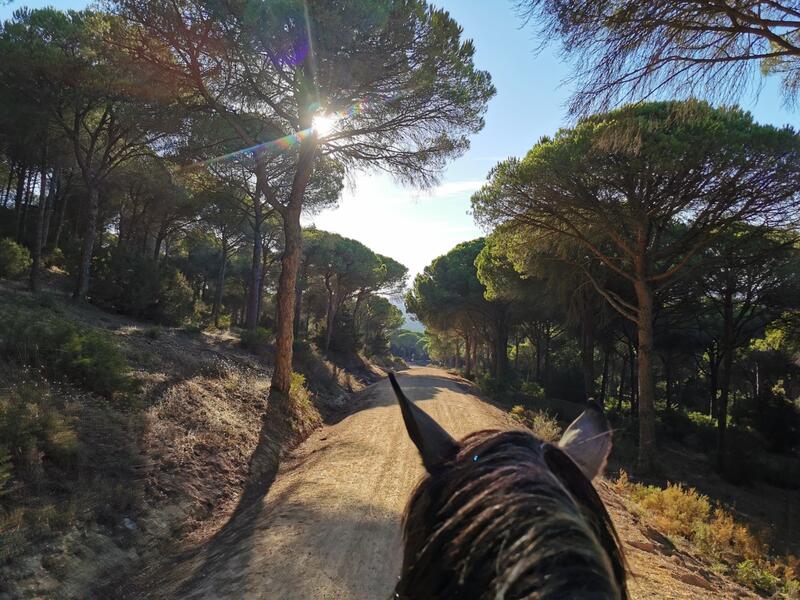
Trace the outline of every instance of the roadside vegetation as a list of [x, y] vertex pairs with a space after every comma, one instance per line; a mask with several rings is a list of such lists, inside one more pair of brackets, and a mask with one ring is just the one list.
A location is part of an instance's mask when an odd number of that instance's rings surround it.
[[742, 524], [723, 506], [714, 506], [708, 497], [680, 484], [669, 484], [664, 488], [632, 482], [625, 471], [621, 471], [617, 480], [612, 483], [613, 488], [628, 500], [632, 511], [669, 538], [690, 543], [705, 559], [711, 561], [713, 569], [723, 573], [761, 594], [771, 597], [775, 595], [789, 599], [800, 598], [800, 559], [793, 555], [775, 556], [761, 538], [747, 526]]
[[[488, 183], [472, 197], [474, 214], [490, 235], [460, 244], [431, 263], [415, 280], [406, 297], [407, 309], [426, 325], [427, 349], [431, 359], [477, 382], [487, 395], [511, 409], [513, 417], [549, 440], [558, 438], [547, 413], [565, 422], [575, 417], [588, 397], [601, 403], [615, 428], [615, 460], [646, 483], [691, 482], [660, 493], [649, 487], [636, 488], [642, 511], [653, 513], [692, 497], [697, 479], [687, 461], [672, 460], [672, 453], [702, 457], [702, 466], [738, 490], [726, 496], [727, 504], [754, 494], [746, 486], [783, 489], [795, 504], [800, 480], [800, 382], [798, 334], [800, 321], [800, 239], [797, 234], [800, 181], [800, 138], [793, 129], [758, 125], [745, 111], [691, 101], [641, 103], [588, 117], [539, 141], [525, 157], [502, 162], [492, 170]], [[760, 592], [795, 593], [796, 574], [775, 561], [764, 543], [738, 555], [726, 571]], [[789, 521], [790, 532], [775, 528], [767, 538], [780, 552], [798, 555], [798, 529], [791, 524], [791, 509], [775, 498], [754, 522]], [[681, 533], [697, 542], [696, 528], [714, 525], [709, 508]]]

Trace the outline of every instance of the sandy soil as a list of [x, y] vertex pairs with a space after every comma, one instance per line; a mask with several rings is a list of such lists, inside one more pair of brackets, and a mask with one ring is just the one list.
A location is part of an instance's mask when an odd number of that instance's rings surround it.
[[[401, 544], [400, 520], [408, 495], [423, 472], [417, 454], [404, 429], [399, 409], [386, 379], [367, 389], [362, 409], [334, 425], [320, 429], [284, 460], [277, 478], [263, 501], [241, 513], [208, 545], [185, 564], [175, 565], [171, 582], [159, 587], [165, 596], [198, 599], [240, 598], [257, 599], [389, 599], [399, 571]], [[600, 482], [601, 492], [620, 530], [632, 569], [638, 575], [631, 583], [632, 598], [672, 598], [681, 599], [754, 597], [741, 588], [709, 572], [698, 558], [674, 548], [666, 548], [629, 513], [612, 489]], [[512, 426], [504, 412], [480, 400], [466, 382], [434, 368], [414, 368], [400, 374], [400, 382], [407, 394], [457, 438], [478, 429]]]

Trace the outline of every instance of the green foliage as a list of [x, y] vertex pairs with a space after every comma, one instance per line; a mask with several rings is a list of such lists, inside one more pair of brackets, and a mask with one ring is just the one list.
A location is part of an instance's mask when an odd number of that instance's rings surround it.
[[427, 342], [426, 335], [422, 332], [418, 332], [402, 329], [394, 332], [391, 337], [390, 346], [391, 353], [396, 356], [402, 357], [407, 360], [427, 361], [429, 359], [426, 346]]
[[79, 327], [63, 318], [45, 313], [20, 312], [0, 316], [0, 352], [7, 358], [42, 371], [53, 378], [67, 377], [72, 382], [107, 398], [130, 395], [138, 390], [138, 382], [131, 376], [129, 366], [116, 344], [105, 334], [97, 330]]
[[144, 335], [149, 339], [153, 340], [157, 340], [161, 338], [163, 334], [163, 328], [160, 326], [152, 326], [154, 327], [149, 327], [144, 330]]
[[541, 385], [533, 381], [526, 381], [521, 384], [520, 389], [521, 393], [528, 397], [532, 403], [543, 400], [545, 397], [545, 390]]
[[186, 277], [174, 267], [167, 264], [162, 265], [145, 256], [118, 249], [114, 249], [97, 260], [91, 291], [93, 301], [101, 305], [132, 316], [154, 320], [171, 325], [181, 325], [192, 315], [193, 293]]
[[781, 582], [779, 578], [773, 574], [757, 561], [748, 559], [736, 565], [735, 577], [738, 581], [747, 586], [767, 595], [771, 595], [778, 591]]
[[31, 267], [32, 261], [29, 251], [24, 247], [10, 239], [5, 238], [0, 240], [0, 279], [17, 279], [23, 276]]
[[77, 435], [72, 425], [61, 412], [55, 408], [52, 397], [44, 384], [28, 384], [15, 387], [0, 395], [0, 439], [4, 440], [15, 477], [34, 482], [38, 477], [38, 471], [43, 465], [52, 465], [64, 470], [73, 470], [77, 467], [78, 444]]
[[311, 396], [306, 386], [306, 380], [303, 374], [293, 371], [291, 375], [290, 390], [290, 397], [296, 406], [307, 407], [311, 405]]
[[179, 325], [183, 323], [193, 314], [192, 305], [193, 295], [192, 290], [185, 275], [176, 269], [170, 269], [159, 277], [157, 319], [169, 325]]
[[360, 328], [363, 333], [364, 350], [368, 356], [387, 357], [390, 353], [390, 345], [393, 333], [403, 324], [404, 320], [402, 312], [385, 298], [375, 295], [370, 295], [365, 303], [360, 321]]
[[251, 330], [245, 330], [240, 333], [240, 343], [242, 347], [253, 353], [260, 354], [265, 352], [270, 349], [275, 339], [274, 334], [271, 330], [261, 327]]

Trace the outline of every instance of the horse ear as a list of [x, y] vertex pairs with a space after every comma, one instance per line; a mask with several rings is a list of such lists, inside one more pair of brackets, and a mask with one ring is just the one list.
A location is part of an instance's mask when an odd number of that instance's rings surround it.
[[445, 462], [454, 457], [458, 450], [458, 444], [436, 421], [407, 398], [401, 389], [393, 372], [389, 372], [389, 379], [399, 402], [404, 422], [409, 436], [417, 448], [421, 456], [423, 464], [429, 473], [433, 473]]
[[558, 444], [561, 449], [572, 458], [589, 480], [593, 479], [603, 471], [612, 446], [612, 434], [611, 429], [602, 409], [591, 397], [586, 410], [568, 426]]

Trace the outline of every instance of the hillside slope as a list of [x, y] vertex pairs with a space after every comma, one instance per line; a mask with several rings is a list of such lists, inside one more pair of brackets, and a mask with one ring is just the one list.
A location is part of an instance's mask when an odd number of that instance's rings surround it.
[[[307, 348], [298, 354], [299, 368], [307, 373], [310, 402], [290, 406], [261, 428], [261, 415], [265, 413], [271, 372], [268, 357], [256, 356], [240, 348], [236, 334], [156, 327], [73, 302], [53, 290], [35, 299], [16, 284], [0, 284], [0, 317], [27, 323], [63, 322], [107, 338], [119, 347], [140, 387], [132, 398], [110, 400], [89, 392], [71, 382], [40, 380], [37, 374], [31, 409], [53, 411], [67, 426], [77, 448], [73, 466], [62, 471], [52, 468], [46, 452], [38, 458], [36, 468], [45, 474], [29, 481], [11, 481], [10, 493], [0, 498], [0, 598], [85, 598], [101, 582], [103, 589], [125, 587], [131, 573], [208, 540], [227, 520], [237, 505], [248, 474], [248, 463], [261, 434], [269, 441], [270, 459], [276, 467], [281, 453], [302, 440], [326, 418], [334, 418], [348, 403], [349, 392], [362, 388], [364, 378], [376, 377], [369, 365], [360, 364], [356, 375], [335, 367]], [[4, 401], [5, 395], [30, 385], [31, 372], [7, 356], [0, 356], [0, 402], [18, 402], [16, 395]]]

